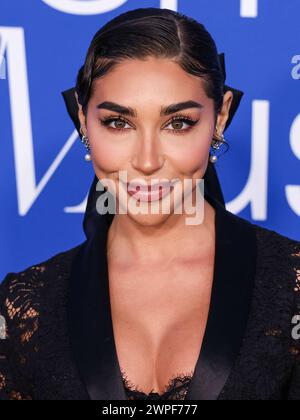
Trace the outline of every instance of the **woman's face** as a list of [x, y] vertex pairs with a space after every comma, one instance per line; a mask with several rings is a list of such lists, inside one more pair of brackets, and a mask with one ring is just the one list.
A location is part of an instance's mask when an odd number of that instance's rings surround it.
[[[140, 60], [124, 61], [102, 78], [94, 81], [93, 92], [88, 105], [87, 118], [83, 114], [81, 107], [79, 113], [82, 127], [89, 140], [93, 166], [98, 179], [109, 179], [119, 186], [120, 171], [125, 171], [128, 182], [139, 181], [150, 186], [151, 182], [179, 180], [183, 183], [185, 179], [190, 179], [195, 190], [198, 180], [203, 178], [207, 168], [211, 143], [215, 128], [214, 102], [205, 93], [201, 79], [187, 73], [177, 64], [167, 59], [150, 58], [144, 61]], [[141, 224], [152, 225], [160, 223], [174, 213], [174, 204], [172, 199], [173, 189], [168, 196], [171, 203], [170, 214], [132, 214], [129, 209], [127, 214]], [[232, 93], [228, 91], [224, 98], [223, 110], [218, 117], [218, 133], [222, 134], [228, 117], [228, 113], [232, 98]], [[116, 192], [116, 204], [124, 207], [125, 202], [117, 187]], [[124, 188], [126, 200], [136, 200], [128, 195], [125, 184], [120, 183], [120, 187]], [[179, 110], [171, 109], [175, 104], [183, 104]], [[148, 207], [149, 203], [142, 202], [141, 205]]]

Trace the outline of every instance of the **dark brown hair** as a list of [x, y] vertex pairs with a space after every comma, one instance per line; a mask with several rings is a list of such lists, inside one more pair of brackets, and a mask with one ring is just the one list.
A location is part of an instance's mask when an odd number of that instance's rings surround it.
[[154, 57], [171, 59], [187, 72], [203, 79], [205, 91], [208, 97], [214, 100], [215, 118], [222, 108], [224, 91], [224, 77], [215, 42], [204, 26], [195, 20], [172, 10], [156, 8], [140, 8], [122, 14], [105, 24], [95, 35], [89, 47], [84, 64], [79, 71], [76, 83], [76, 91], [78, 95], [78, 100], [86, 115], [89, 100], [92, 94], [93, 81], [103, 76], [120, 62], [127, 59], [144, 59], [150, 56]]

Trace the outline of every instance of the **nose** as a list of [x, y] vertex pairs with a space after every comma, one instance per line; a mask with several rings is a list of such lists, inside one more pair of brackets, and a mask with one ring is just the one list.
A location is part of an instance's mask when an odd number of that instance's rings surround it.
[[137, 145], [135, 148], [134, 153], [132, 157], [131, 163], [134, 169], [146, 175], [149, 175], [156, 172], [160, 170], [164, 164], [165, 159], [162, 150], [161, 145], [158, 138], [153, 136], [142, 136], [137, 139]]

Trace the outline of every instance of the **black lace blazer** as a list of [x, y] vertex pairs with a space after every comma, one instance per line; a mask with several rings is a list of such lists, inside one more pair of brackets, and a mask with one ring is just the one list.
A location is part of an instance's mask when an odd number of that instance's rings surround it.
[[[231, 213], [216, 202], [210, 200], [216, 209], [216, 250], [214, 280], [208, 322], [201, 351], [193, 374], [186, 388], [182, 381], [173, 381], [161, 399], [212, 400], [300, 400], [300, 347], [299, 330], [292, 322], [300, 312], [300, 243], [272, 231], [251, 223]], [[147, 396], [129, 389], [119, 366], [114, 341], [108, 287], [106, 249], [107, 232], [110, 222], [104, 215], [96, 233], [80, 245], [17, 273], [9, 273], [0, 287], [1, 338], [0, 345], [0, 399], [20, 400], [24, 399], [43, 400], [122, 400], [138, 398], [159, 399], [158, 395]]]

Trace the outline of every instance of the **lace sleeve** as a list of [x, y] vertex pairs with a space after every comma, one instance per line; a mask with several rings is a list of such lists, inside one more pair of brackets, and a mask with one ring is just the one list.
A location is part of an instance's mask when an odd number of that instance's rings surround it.
[[17, 301], [21, 297], [14, 293], [15, 287], [17, 280], [14, 273], [9, 273], [0, 285], [0, 400], [29, 400], [33, 399], [27, 383], [22, 372], [22, 348], [17, 343], [15, 338], [22, 327], [19, 321], [24, 318]]
[[294, 369], [291, 384], [289, 390], [289, 399], [300, 401], [300, 244], [298, 241], [292, 254], [293, 262], [293, 268], [295, 272], [296, 278], [294, 291], [295, 293], [295, 303], [293, 313], [293, 320], [292, 322], [293, 326], [292, 341], [290, 349], [290, 353], [294, 359]]

